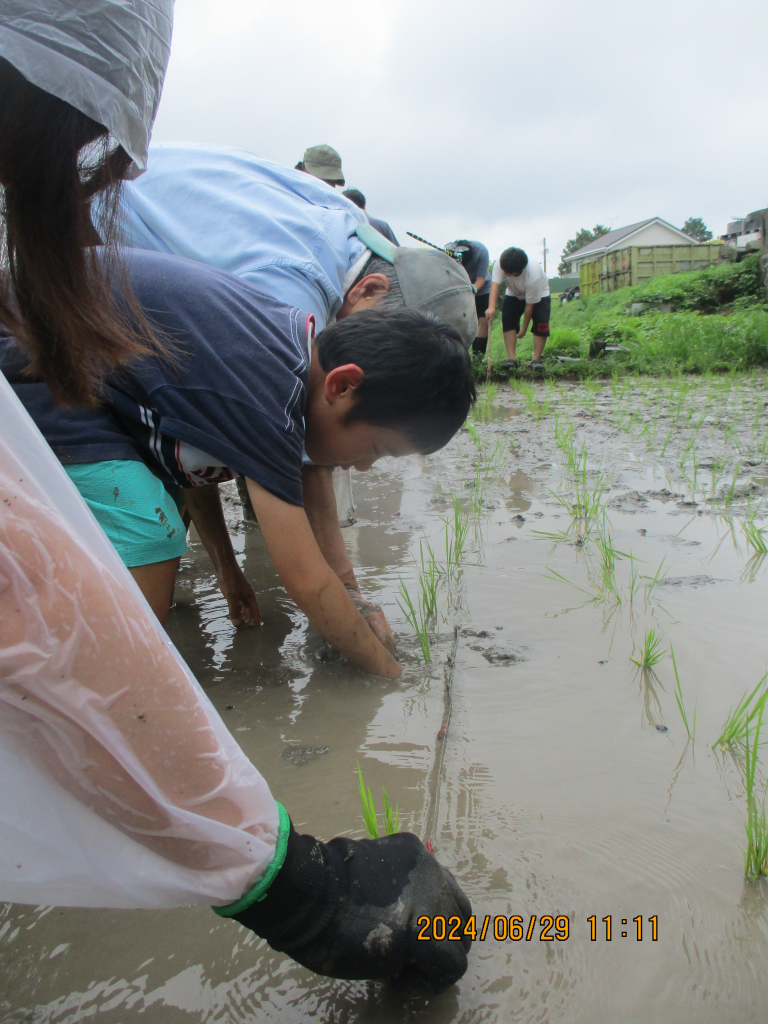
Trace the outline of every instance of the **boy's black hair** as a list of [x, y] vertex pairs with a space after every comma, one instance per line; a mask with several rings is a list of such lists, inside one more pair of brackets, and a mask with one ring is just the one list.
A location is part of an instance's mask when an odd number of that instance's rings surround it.
[[502, 252], [499, 260], [502, 271], [508, 274], [517, 273], [521, 273], [529, 263], [527, 254], [521, 249], [510, 247]]
[[325, 372], [350, 363], [361, 367], [365, 376], [356, 389], [358, 400], [348, 414], [347, 422], [361, 420], [406, 433], [420, 452], [429, 454], [445, 446], [464, 422], [476, 397], [469, 356], [455, 330], [432, 315], [403, 307], [392, 311], [362, 310], [326, 328], [316, 341], [320, 365]]
[[470, 262], [474, 254], [474, 248], [470, 240], [464, 239], [459, 239], [452, 243], [452, 247], [454, 250], [459, 247], [462, 247], [466, 249], [461, 255], [461, 261], [463, 266], [466, 267]]
[[366, 199], [363, 193], [357, 189], [351, 188], [342, 192], [343, 195], [361, 209], [365, 210], [366, 204]]

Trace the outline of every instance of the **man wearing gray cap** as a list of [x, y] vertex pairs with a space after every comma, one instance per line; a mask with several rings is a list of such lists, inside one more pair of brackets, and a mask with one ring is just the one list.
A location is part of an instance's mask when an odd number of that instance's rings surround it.
[[[397, 247], [372, 228], [362, 210], [306, 173], [273, 164], [244, 151], [184, 144], [166, 144], [150, 148], [148, 172], [127, 186], [123, 194], [123, 233], [128, 246], [177, 254], [234, 274], [282, 304], [313, 314], [318, 333], [330, 323], [367, 309], [383, 313], [404, 306], [432, 314], [456, 329], [467, 349], [477, 334], [474, 292], [464, 269], [442, 251]], [[339, 527], [332, 466], [306, 464], [303, 473], [304, 505], [323, 556], [362, 607], [366, 609]], [[383, 614], [376, 609], [368, 620], [383, 643], [391, 645], [391, 634]], [[340, 160], [333, 174], [341, 175]], [[352, 501], [347, 477], [348, 501]]]
[[332, 147], [326, 144], [306, 148], [302, 161], [297, 164], [295, 169], [305, 172], [323, 181], [332, 187], [345, 185], [340, 154]]

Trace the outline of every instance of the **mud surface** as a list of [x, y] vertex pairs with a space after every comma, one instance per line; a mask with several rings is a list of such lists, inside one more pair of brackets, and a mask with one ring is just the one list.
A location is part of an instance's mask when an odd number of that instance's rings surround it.
[[[235, 488], [227, 496], [237, 551], [260, 597], [264, 626], [234, 631], [201, 547], [193, 537], [168, 630], [237, 738], [301, 828], [323, 837], [363, 834], [355, 768], [358, 759], [375, 795], [385, 785], [404, 826], [433, 841], [436, 853], [458, 876], [481, 922], [490, 914], [486, 938], [473, 946], [468, 974], [454, 990], [433, 998], [392, 992], [386, 985], [320, 980], [272, 951], [251, 934], [203, 908], [153, 913], [6, 907], [0, 918], [0, 1021], [54, 1024], [289, 1022], [628, 1022], [658, 1020], [679, 1024], [764, 1021], [768, 1004], [768, 882], [744, 882], [742, 856], [746, 810], [741, 759], [710, 748], [729, 711], [766, 671], [766, 570], [746, 539], [745, 525], [760, 528], [768, 475], [763, 380], [737, 378], [686, 384], [500, 389], [447, 449], [433, 457], [386, 460], [353, 481], [359, 522], [344, 533], [366, 594], [381, 603], [397, 635], [406, 672], [398, 683], [363, 676], [330, 651], [288, 600], [268, 561], [257, 526], [242, 523]], [[398, 576], [415, 595], [418, 538], [428, 537], [439, 560], [452, 493], [458, 494], [471, 521], [461, 574], [440, 592], [439, 638], [433, 634], [431, 666], [419, 661], [419, 646], [397, 603]], [[631, 663], [649, 627], [673, 646], [689, 723], [696, 711], [696, 740], [690, 741], [674, 698], [674, 677], [668, 652], [652, 672]], [[566, 452], [569, 428], [574, 452], [588, 452], [583, 488], [603, 490], [592, 528], [569, 511], [578, 491]], [[531, 939], [494, 938], [494, 917], [519, 915]], [[568, 916], [568, 939], [542, 940], [541, 916]], [[609, 579], [596, 540], [601, 529], [618, 553]], [[477, 472], [496, 453], [479, 497]]]

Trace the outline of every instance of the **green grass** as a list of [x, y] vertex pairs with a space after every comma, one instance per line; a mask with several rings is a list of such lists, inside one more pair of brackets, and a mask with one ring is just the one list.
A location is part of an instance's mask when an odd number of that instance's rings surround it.
[[[759, 254], [735, 264], [724, 264], [700, 271], [654, 278], [640, 286], [596, 295], [561, 306], [557, 300], [553, 303], [550, 336], [543, 357], [548, 376], [577, 376], [584, 379], [640, 374], [718, 373], [768, 365], [768, 310], [759, 275]], [[506, 357], [500, 323], [497, 316], [490, 340], [493, 367], [497, 371]], [[590, 341], [597, 339], [620, 345], [625, 349], [591, 361], [587, 359]], [[521, 368], [515, 376], [531, 375], [525, 364], [532, 356], [529, 334], [517, 347]], [[650, 308], [638, 316], [628, 311], [634, 302], [670, 304], [673, 312], [664, 314]], [[477, 378], [485, 380], [486, 360], [476, 360]], [[559, 362], [558, 355], [579, 361]]]
[[654, 629], [646, 630], [643, 646], [640, 650], [639, 654], [639, 658], [632, 656], [629, 660], [642, 669], [651, 669], [662, 661], [665, 653], [661, 646], [661, 638], [657, 637]]
[[768, 689], [763, 689], [762, 693], [758, 695], [758, 691], [763, 687], [768, 677], [768, 672], [750, 693], [745, 692], [741, 700], [734, 710], [730, 712], [723, 726], [720, 734], [712, 745], [713, 749], [729, 747], [733, 749], [742, 747], [746, 740], [750, 725], [761, 715], [768, 696]]
[[[363, 819], [367, 833], [372, 840], [380, 837], [376, 810], [371, 790], [366, 787], [358, 760], [357, 769], [360, 795], [362, 806]], [[385, 835], [396, 834], [399, 830], [399, 813], [397, 805], [393, 810], [389, 801], [386, 791], [382, 786], [384, 809], [384, 827]]]

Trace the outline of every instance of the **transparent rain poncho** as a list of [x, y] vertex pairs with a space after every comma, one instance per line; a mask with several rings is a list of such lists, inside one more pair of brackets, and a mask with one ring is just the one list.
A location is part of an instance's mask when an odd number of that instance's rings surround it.
[[73, 106], [106, 127], [131, 156], [138, 171], [145, 170], [151, 129], [160, 99], [170, 49], [174, 0], [53, 0], [2, 0], [0, 7], [0, 55], [10, 62], [27, 80]]
[[261, 877], [274, 855], [279, 825], [278, 809], [266, 783], [245, 756], [160, 627], [125, 567], [32, 421], [0, 373], [0, 805], [0, 900], [39, 904], [102, 907], [168, 907], [194, 903], [226, 904], [237, 899]]

